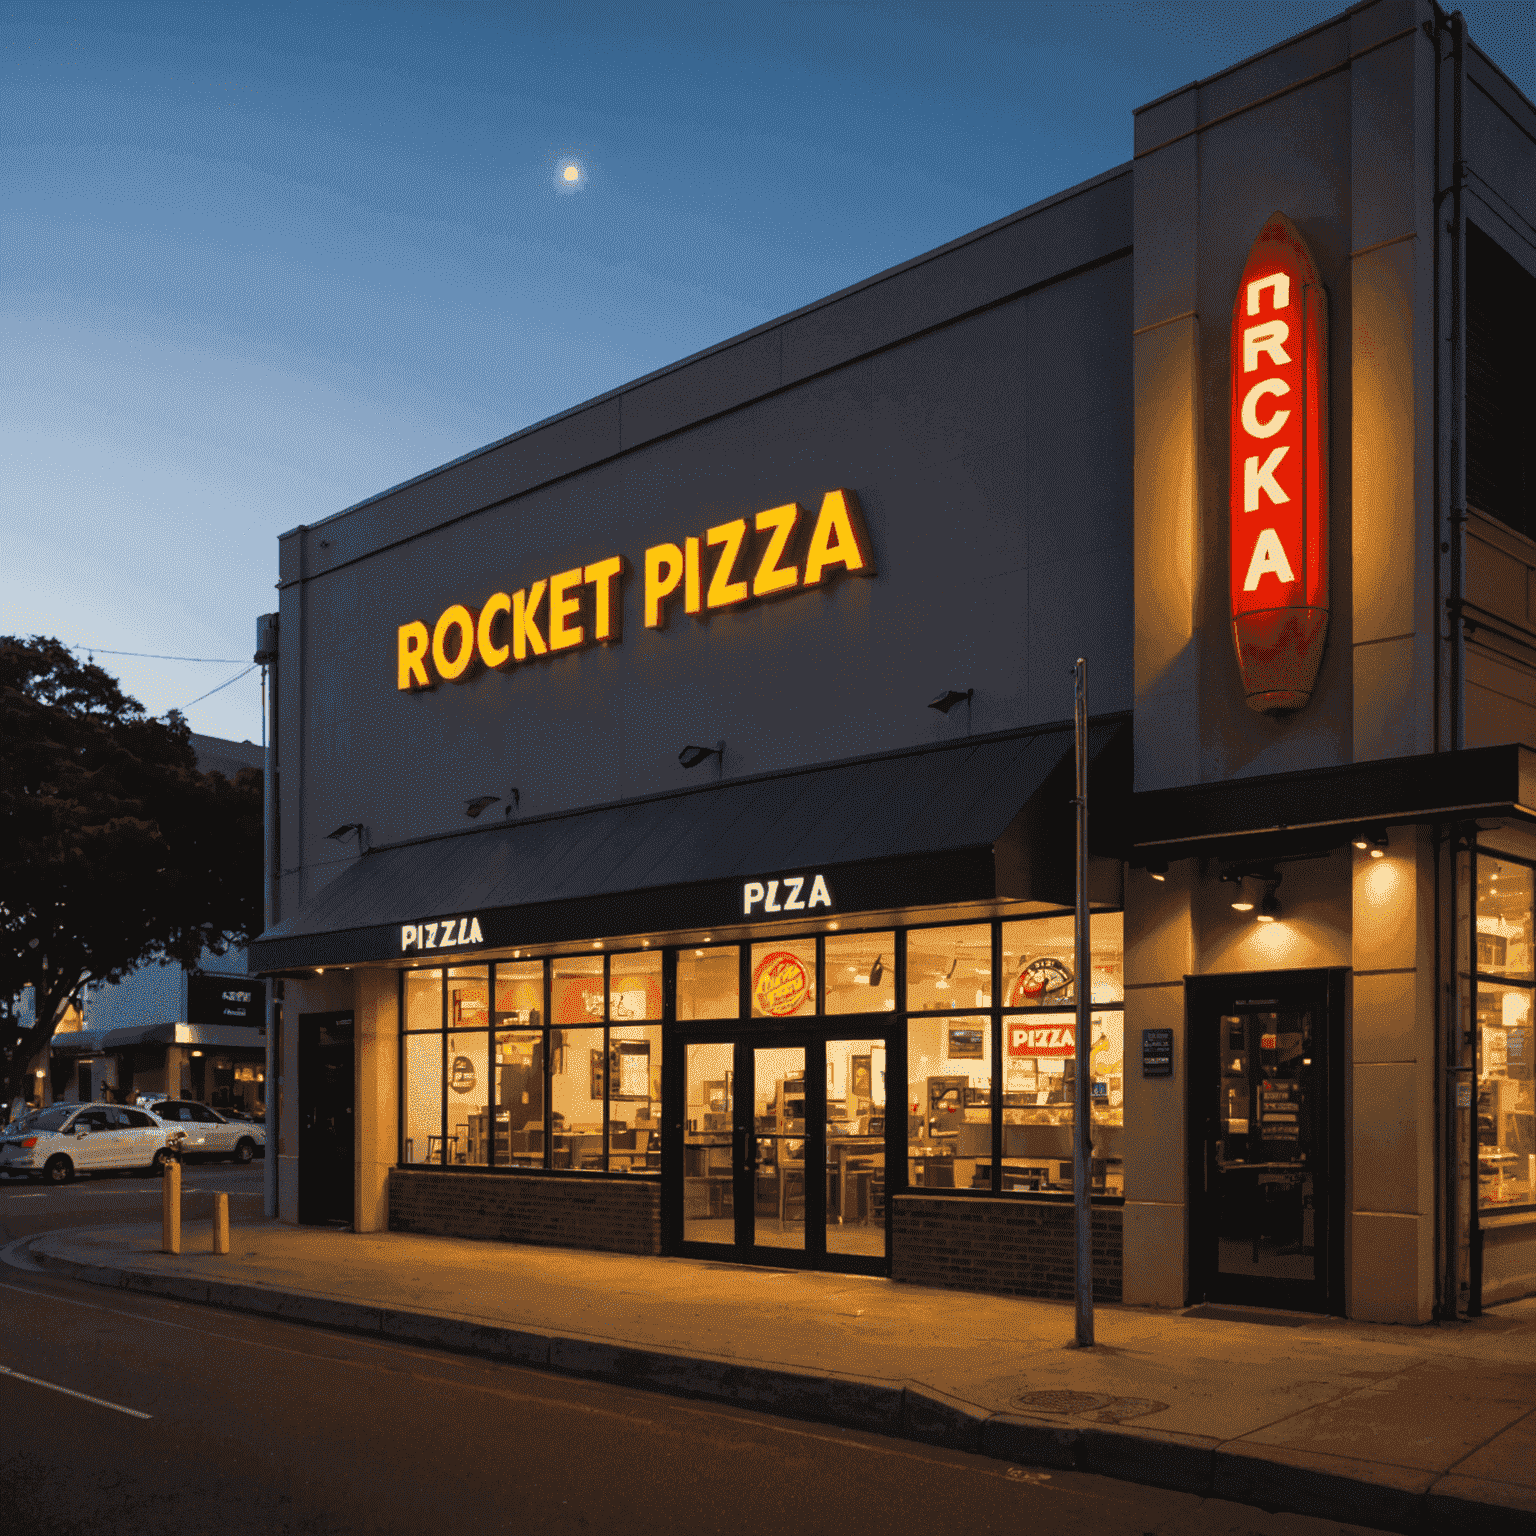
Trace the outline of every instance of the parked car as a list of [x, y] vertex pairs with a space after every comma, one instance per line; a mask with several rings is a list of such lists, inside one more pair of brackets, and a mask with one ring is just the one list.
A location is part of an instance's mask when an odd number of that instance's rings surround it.
[[144, 1109], [93, 1102], [85, 1105], [57, 1105], [31, 1113], [9, 1126], [0, 1138], [0, 1173], [16, 1174], [62, 1184], [79, 1174], [127, 1168], [161, 1174], [170, 1155], [168, 1127]]
[[265, 1125], [231, 1119], [201, 1103], [182, 1100], [163, 1100], [151, 1106], [150, 1112], [167, 1126], [186, 1133], [182, 1156], [187, 1162], [196, 1159], [232, 1159], [240, 1163], [248, 1163], [257, 1154], [265, 1155]]

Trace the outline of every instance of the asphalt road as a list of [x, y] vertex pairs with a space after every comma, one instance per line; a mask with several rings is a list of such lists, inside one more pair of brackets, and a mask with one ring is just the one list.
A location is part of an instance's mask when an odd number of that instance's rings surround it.
[[[51, 1190], [0, 1183], [0, 1230], [11, 1250], [0, 1274], [0, 1517], [8, 1530], [43, 1530], [51, 1536], [139, 1529], [170, 1533], [407, 1532], [420, 1536], [509, 1531], [547, 1533], [729, 1533], [733, 1536], [914, 1536], [1033, 1532], [1088, 1536], [1328, 1536], [1360, 1529], [1072, 1473], [1030, 1471], [970, 1455], [554, 1376], [525, 1369], [84, 1285], [29, 1268], [15, 1240], [65, 1226], [154, 1218], [160, 1206], [158, 1180], [105, 1177]], [[234, 1207], [260, 1209], [261, 1169], [187, 1168], [187, 1191], [229, 1190]]]

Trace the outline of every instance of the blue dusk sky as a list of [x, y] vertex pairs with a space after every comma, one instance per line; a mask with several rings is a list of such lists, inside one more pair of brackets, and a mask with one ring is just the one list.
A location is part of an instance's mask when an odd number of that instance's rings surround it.
[[[0, 264], [5, 336], [0, 633], [44, 633], [90, 648], [154, 714], [184, 705], [195, 731], [260, 740], [258, 674], [231, 683], [251, 656], [255, 615], [275, 607], [276, 535], [912, 257], [1131, 158], [1133, 108], [1337, 14], [1340, 0], [1029, 3], [485, 4], [23, 3], [3, 8]], [[1465, 0], [1469, 32], [1528, 96], [1536, 96], [1536, 7], [1527, 0]], [[106, 655], [107, 651], [213, 658], [203, 663]]]

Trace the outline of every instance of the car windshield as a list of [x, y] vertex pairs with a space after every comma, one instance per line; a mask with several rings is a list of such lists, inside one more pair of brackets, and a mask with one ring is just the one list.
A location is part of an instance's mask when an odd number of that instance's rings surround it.
[[51, 1108], [36, 1112], [19, 1120], [10, 1128], [10, 1132], [54, 1132], [61, 1129], [75, 1106], [64, 1106]]

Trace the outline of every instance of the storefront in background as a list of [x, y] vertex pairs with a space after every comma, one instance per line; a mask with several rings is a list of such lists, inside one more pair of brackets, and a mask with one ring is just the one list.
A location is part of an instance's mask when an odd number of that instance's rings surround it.
[[[1164, 1306], [1222, 1300], [1412, 1323], [1536, 1290], [1530, 1023], [1536, 760], [1536, 524], [1528, 353], [1536, 342], [1536, 112], [1443, 12], [1414, 0], [1377, 0], [1137, 113], [1134, 161], [931, 253], [376, 497], [280, 541], [278, 920], [252, 949], [253, 970], [285, 980], [277, 1161], [283, 1219], [861, 1271], [962, 1288], [1063, 1296], [1072, 1288], [1071, 1076], [1079, 1050], [1090, 1058], [1095, 1287], [1104, 1298]], [[1070, 666], [1090, 666], [1091, 975], [1074, 975]]]

